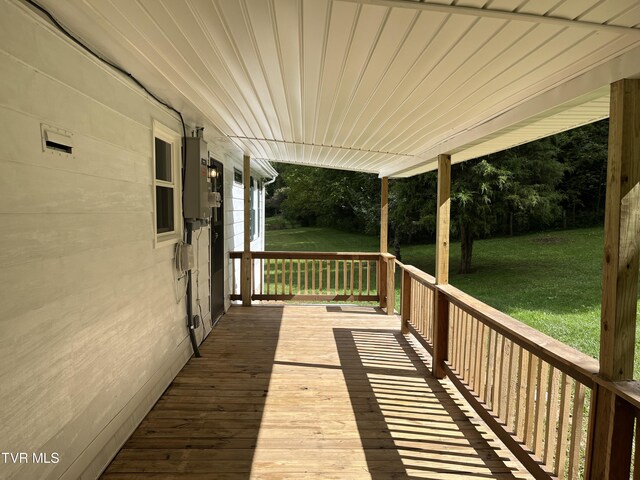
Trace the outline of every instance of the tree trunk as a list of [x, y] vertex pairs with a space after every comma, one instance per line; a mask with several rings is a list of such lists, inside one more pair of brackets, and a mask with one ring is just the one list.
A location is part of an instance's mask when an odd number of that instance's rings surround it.
[[397, 260], [401, 262], [401, 255], [400, 244], [397, 233], [397, 229], [394, 229], [394, 254]]
[[461, 257], [459, 269], [459, 274], [466, 274], [471, 272], [471, 267], [473, 244], [473, 236], [470, 229], [468, 225], [461, 224], [460, 228], [461, 244]]

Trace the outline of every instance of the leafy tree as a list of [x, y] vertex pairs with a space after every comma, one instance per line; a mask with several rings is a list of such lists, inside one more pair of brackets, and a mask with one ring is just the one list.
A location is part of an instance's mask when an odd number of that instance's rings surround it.
[[[452, 222], [453, 238], [459, 238], [462, 252], [459, 272], [470, 273], [474, 240], [492, 235], [522, 233], [560, 226], [567, 210], [571, 212], [571, 223], [575, 226], [577, 216], [584, 218], [583, 223], [592, 224], [602, 218], [606, 164], [607, 121], [603, 121], [478, 159], [454, 165], [452, 169]], [[275, 183], [269, 186], [270, 199], [267, 206], [269, 212], [280, 212], [290, 221], [307, 225], [321, 225], [373, 234], [379, 231], [380, 182], [376, 175], [293, 165], [275, 164], [280, 174]], [[390, 216], [391, 232], [397, 252], [401, 243], [433, 241], [435, 235], [437, 174], [431, 172], [404, 179], [394, 179], [390, 184]]]
[[461, 246], [461, 259], [458, 273], [470, 273], [474, 239], [489, 235], [497, 221], [496, 209], [492, 206], [507, 187], [512, 173], [495, 165], [485, 158], [478, 161], [467, 162], [455, 165], [452, 171], [452, 177], [456, 179], [452, 184], [452, 229], [459, 235]]
[[390, 182], [390, 221], [392, 225], [394, 237], [401, 243], [411, 243], [419, 241], [432, 241], [435, 233], [436, 203], [435, 193], [437, 188], [437, 175], [434, 171], [407, 178], [395, 179]]
[[565, 174], [558, 188], [564, 195], [561, 204], [565, 211], [563, 226], [594, 225], [602, 222], [604, 215], [604, 202], [606, 187], [607, 146], [608, 142], [608, 120], [603, 120], [585, 126], [562, 133], [556, 136], [558, 145], [560, 149], [559, 160], [565, 165]]
[[293, 165], [276, 164], [275, 168], [279, 171], [280, 184], [276, 181], [273, 189], [274, 193], [286, 195], [279, 206], [285, 217], [292, 221], [308, 226], [314, 225], [327, 226], [373, 234], [379, 228], [379, 214], [380, 190], [379, 181], [376, 175], [363, 173]]

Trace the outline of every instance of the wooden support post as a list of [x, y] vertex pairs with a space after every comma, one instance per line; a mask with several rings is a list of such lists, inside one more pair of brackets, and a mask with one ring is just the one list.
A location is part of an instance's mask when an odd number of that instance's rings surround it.
[[381, 182], [381, 202], [380, 225], [380, 252], [383, 254], [388, 253], [388, 177], [382, 177]]
[[[623, 79], [611, 85], [607, 182], [600, 343], [600, 376], [608, 380], [617, 381], [629, 380], [633, 378], [640, 241], [640, 80]], [[599, 387], [595, 393], [595, 412], [590, 427], [586, 478], [594, 479], [629, 478], [633, 435], [633, 412], [630, 405], [606, 389]]]
[[386, 306], [387, 314], [391, 315], [395, 314], [395, 257], [387, 253], [386, 260], [386, 270], [387, 274], [386, 291]]
[[381, 254], [379, 258], [378, 279], [378, 292], [379, 302], [380, 308], [386, 308], [387, 304], [387, 282], [388, 278], [387, 273], [387, 263], [384, 254]]
[[[450, 155], [438, 155], [437, 215], [436, 234], [436, 263], [435, 276], [436, 284], [448, 284], [449, 258], [450, 201], [451, 159]], [[433, 373], [436, 378], [445, 378], [444, 362], [448, 359], [449, 307], [449, 303], [446, 296], [436, 289], [433, 316], [434, 323], [433, 344]]]
[[250, 156], [245, 155], [243, 159], [243, 173], [244, 195], [244, 217], [243, 232], [244, 241], [241, 272], [241, 289], [242, 303], [245, 307], [251, 305], [252, 263], [250, 249], [250, 210], [251, 206], [250, 197]]
[[401, 295], [401, 334], [409, 334], [409, 319], [410, 321], [412, 286], [411, 277], [407, 270], [403, 268], [402, 274]]

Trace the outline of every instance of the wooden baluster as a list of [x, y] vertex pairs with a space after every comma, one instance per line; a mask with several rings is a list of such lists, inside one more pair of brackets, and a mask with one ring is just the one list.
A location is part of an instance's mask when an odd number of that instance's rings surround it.
[[515, 410], [514, 433], [522, 439], [524, 436], [524, 431], [526, 407], [526, 392], [528, 365], [528, 356], [526, 351], [520, 347], [519, 348], [518, 365], [517, 370]]
[[335, 281], [335, 295], [337, 296], [339, 292], [339, 261], [335, 259], [334, 283]]
[[449, 340], [450, 340], [449, 351], [449, 358], [451, 366], [455, 370], [457, 366], [456, 359], [457, 352], [456, 341], [458, 331], [459, 327], [458, 328], [456, 313], [456, 308], [454, 304], [450, 308], [450, 322], [451, 330]]
[[511, 354], [511, 341], [504, 336], [502, 344], [501, 361], [501, 380], [500, 378], [501, 389], [499, 393], [499, 399], [500, 403], [499, 408], [499, 416], [506, 425], [507, 421], [507, 410], [509, 386], [511, 380], [509, 376], [509, 369]]
[[536, 455], [541, 458], [543, 454], [543, 449], [544, 431], [546, 418], [545, 418], [548, 380], [549, 370], [549, 364], [540, 360], [538, 368], [537, 385], [537, 397], [535, 417], [534, 440], [533, 439], [534, 448], [533, 450]]
[[509, 395], [511, 392], [511, 359], [513, 352], [513, 342], [505, 337], [503, 341], [502, 358], [502, 378], [500, 382], [502, 383], [502, 390], [500, 394], [502, 401], [500, 407], [501, 418], [506, 426], [509, 422]]
[[354, 294], [354, 278], [355, 266], [354, 261], [352, 258], [350, 265], [350, 295], [353, 296]]
[[462, 366], [463, 356], [463, 323], [461, 314], [461, 310], [456, 306], [454, 306], [454, 314], [457, 320], [458, 327], [456, 343], [456, 371], [461, 378], [463, 374]]
[[[410, 316], [411, 308], [412, 286], [412, 280], [410, 275], [406, 269], [402, 269], [402, 281], [401, 290], [402, 294], [401, 307], [401, 334], [409, 334], [409, 328], [408, 326], [411, 319], [411, 314]], [[361, 269], [359, 273], [362, 273]]]
[[312, 269], [311, 273], [312, 279], [312, 294], [316, 294], [316, 260], [311, 260]]
[[[585, 398], [585, 391], [586, 389], [584, 385], [576, 381], [574, 391], [573, 407], [569, 453], [569, 465], [568, 476], [569, 480], [578, 480], [580, 472], [581, 449], [583, 430], [584, 404]], [[639, 470], [634, 471], [634, 478], [640, 474]], [[636, 447], [636, 457], [637, 459], [639, 449]]]
[[482, 392], [484, 389], [484, 384], [481, 382], [484, 377], [484, 352], [485, 354], [484, 337], [485, 331], [484, 324], [478, 319], [478, 337], [476, 341], [476, 378], [475, 391], [481, 399], [479, 400], [484, 400], [482, 397]]
[[318, 265], [318, 272], [319, 292], [318, 292], [321, 296], [323, 293], [323, 261], [324, 260], [320, 259]]
[[419, 286], [415, 280], [411, 279], [411, 283], [412, 295], [410, 317], [409, 315], [410, 320], [409, 324], [417, 330], [417, 324], [419, 312], [418, 311], [418, 304]]
[[305, 288], [304, 289], [304, 293], [307, 294], [309, 293], [308, 286], [309, 288], [308, 275], [308, 259], [304, 259], [304, 284]]
[[466, 312], [461, 310], [461, 316], [463, 324], [463, 346], [462, 355], [461, 370], [460, 374], [462, 379], [468, 384], [468, 364], [469, 360], [468, 353], [469, 331], [469, 323], [468, 318]]
[[293, 289], [293, 267], [294, 263], [293, 259], [290, 259], [289, 264], [289, 294], [292, 295], [294, 294]]
[[371, 263], [368, 261], [366, 261], [366, 289], [367, 295], [370, 295], [371, 289], [371, 277], [370, 273]]
[[494, 408], [494, 399], [495, 377], [495, 371], [497, 368], [497, 346], [498, 334], [495, 330], [491, 329], [488, 343], [489, 353], [489, 358], [487, 371], [486, 390], [486, 401], [487, 409], [491, 412]]
[[420, 323], [420, 332], [427, 340], [431, 341], [428, 334], [428, 325], [427, 323], [430, 312], [429, 307], [427, 303], [426, 292], [425, 286], [421, 284], [420, 289], [420, 304], [421, 308]]
[[344, 295], [346, 296], [348, 293], [348, 286], [347, 267], [347, 260], [343, 260], [343, 283]]
[[558, 428], [554, 471], [560, 480], [565, 478], [567, 447], [567, 439], [569, 422], [571, 393], [571, 379], [564, 373], [562, 373], [560, 383], [560, 414]]
[[499, 419], [502, 411], [502, 399], [501, 394], [503, 385], [502, 380], [504, 361], [504, 344], [505, 340], [504, 336], [500, 335], [499, 336], [496, 343], [496, 370], [494, 373], [494, 385], [492, 397], [493, 411]]
[[535, 417], [535, 404], [536, 382], [539, 358], [528, 351], [527, 381], [525, 413], [525, 420], [523, 437], [524, 443], [533, 450], [533, 436]]
[[517, 399], [519, 378], [518, 380], [518, 368], [521, 349], [518, 345], [512, 342], [511, 345], [511, 352], [509, 374], [510, 380], [509, 385], [510, 387], [508, 409], [508, 420], [507, 425], [511, 427], [513, 433], [516, 429], [516, 423], [515, 425], [517, 407], [516, 403]]
[[358, 260], [358, 282], [357, 295], [361, 295], [363, 294], [362, 281], [363, 277], [362, 266], [362, 260]]
[[[251, 292], [252, 298], [256, 293], [256, 285], [254, 281], [252, 281], [251, 284]], [[252, 269], [256, 269], [256, 264], [257, 260], [253, 258], [251, 260], [251, 267]]]
[[326, 264], [326, 291], [327, 295], [331, 295], [331, 260], [327, 259]]
[[475, 379], [476, 366], [478, 325], [478, 321], [472, 316], [468, 314], [470, 319], [471, 329], [470, 328], [469, 355], [470, 362], [469, 365], [469, 378], [468, 385], [473, 392], [475, 389], [476, 377]]
[[547, 407], [545, 437], [545, 446], [542, 460], [549, 468], [553, 468], [553, 462], [557, 437], [557, 431], [556, 433], [558, 414], [558, 371], [551, 365], [548, 384], [548, 392]]

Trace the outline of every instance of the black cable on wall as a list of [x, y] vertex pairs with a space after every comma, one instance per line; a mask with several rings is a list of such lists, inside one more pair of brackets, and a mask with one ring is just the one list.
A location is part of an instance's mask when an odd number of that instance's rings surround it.
[[[148, 95], [161, 105], [178, 115], [181, 123], [183, 135], [183, 144], [181, 149], [182, 165], [182, 187], [183, 205], [184, 203], [184, 184], [185, 180], [184, 173], [186, 165], [186, 125], [183, 116], [181, 112], [156, 95], [132, 74], [122, 67], [102, 56], [87, 45], [72, 33], [65, 27], [44, 7], [32, 0], [23, 0], [28, 4], [40, 12], [48, 18], [52, 24], [70, 40], [92, 56], [114, 69], [128, 78], [139, 87]], [[188, 274], [187, 301], [187, 327], [196, 358], [201, 356], [198, 347], [195, 335], [195, 328], [192, 313], [192, 299], [191, 270]], [[191, 244], [191, 238], [192, 226], [185, 221], [184, 224], [184, 236], [187, 243]]]

